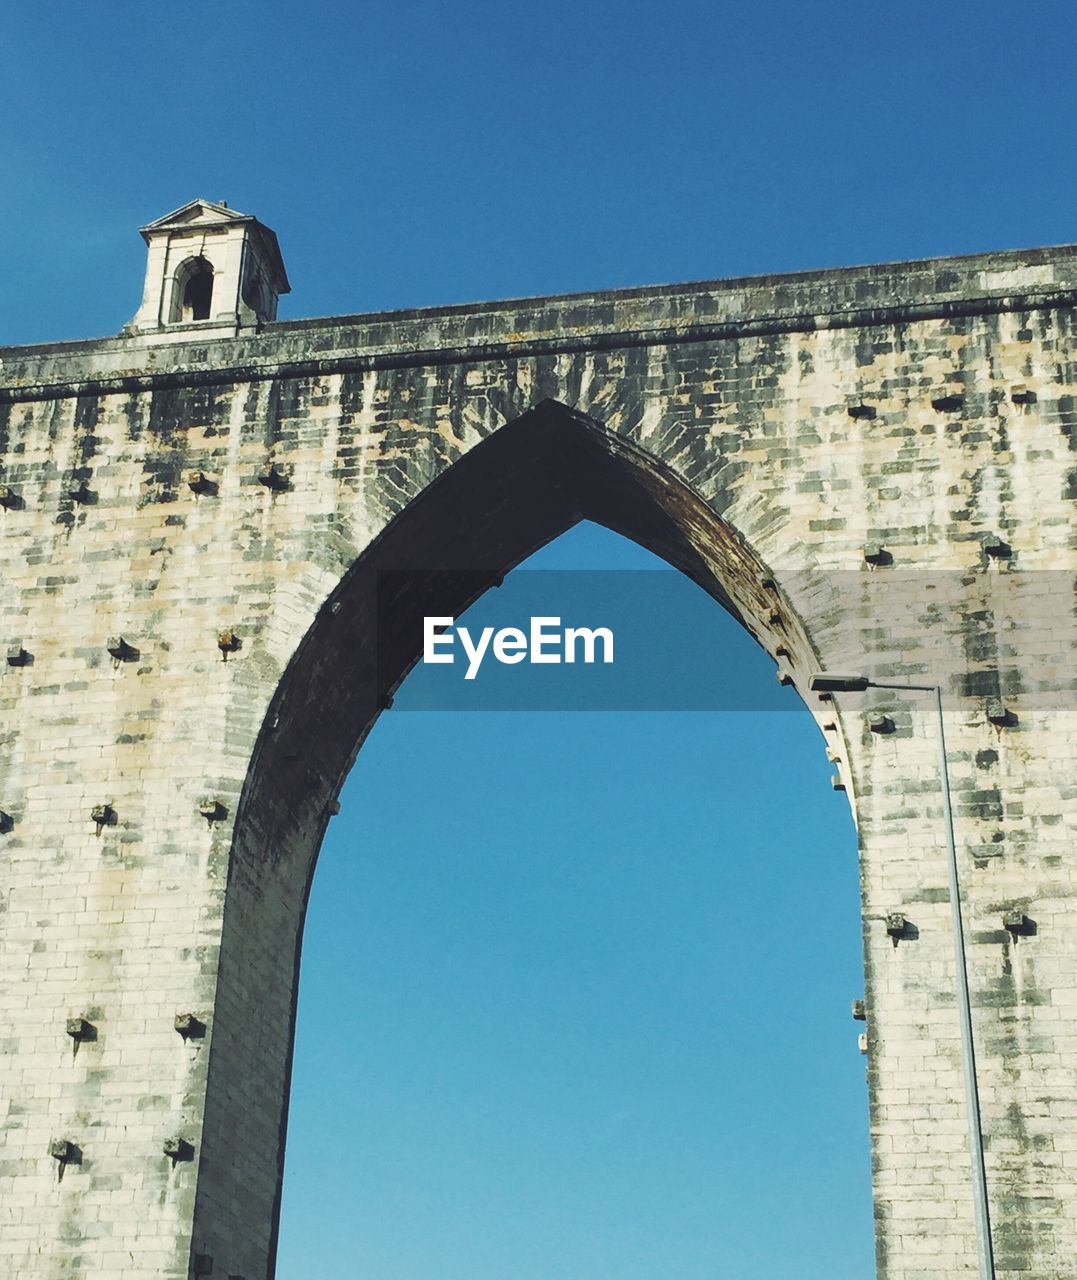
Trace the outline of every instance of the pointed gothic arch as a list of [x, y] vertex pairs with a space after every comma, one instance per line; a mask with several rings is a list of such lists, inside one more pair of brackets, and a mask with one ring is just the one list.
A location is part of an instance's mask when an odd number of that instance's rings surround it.
[[[236, 816], [204, 1128], [203, 1159], [217, 1174], [200, 1182], [219, 1228], [221, 1201], [242, 1205], [251, 1195], [250, 1161], [236, 1147], [260, 1132], [266, 1193], [275, 1170], [272, 1212], [247, 1218], [272, 1222], [271, 1257], [278, 1231], [302, 933], [316, 860], [340, 787], [375, 721], [421, 654], [423, 616], [457, 615], [537, 549], [585, 518], [632, 539], [686, 574], [732, 614], [766, 648], [799, 655], [804, 671], [814, 664], [813, 644], [779, 584], [745, 539], [660, 458], [564, 404], [548, 398], [503, 427], [451, 464], [396, 515], [354, 563], [325, 601], [281, 677], [263, 725]], [[255, 981], [264, 984], [275, 974], [262, 1036], [252, 1037], [241, 1006]], [[245, 1080], [263, 1086], [241, 1135], [228, 1120], [230, 1101]]]

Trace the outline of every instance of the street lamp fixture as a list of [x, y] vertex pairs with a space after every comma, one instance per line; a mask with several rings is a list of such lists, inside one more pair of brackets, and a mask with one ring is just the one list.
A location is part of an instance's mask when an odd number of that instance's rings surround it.
[[868, 688], [872, 683], [865, 675], [829, 672], [814, 673], [809, 680], [809, 688], [813, 691], [822, 693], [827, 692], [859, 692]]
[[979, 1277], [983, 1280], [995, 1280], [995, 1274], [984, 1161], [984, 1153], [977, 1082], [958, 870], [942, 707], [942, 688], [936, 684], [919, 684], [876, 681], [861, 673], [819, 672], [809, 676], [809, 690], [820, 693], [863, 692], [870, 688], [933, 693], [935, 704], [943, 814], [948, 853], [949, 891], [955, 960], [956, 992], [961, 1028], [962, 1060], [965, 1090]]

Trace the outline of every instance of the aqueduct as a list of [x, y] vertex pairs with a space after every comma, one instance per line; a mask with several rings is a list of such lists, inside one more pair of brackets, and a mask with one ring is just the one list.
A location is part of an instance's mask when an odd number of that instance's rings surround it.
[[199, 200], [144, 229], [150, 258], [143, 307], [120, 338], [0, 351], [0, 605], [5, 656], [0, 673], [0, 925], [4, 934], [0, 1270], [15, 1280], [273, 1275], [301, 930], [313, 863], [341, 783], [365, 735], [418, 653], [423, 614], [453, 614], [537, 547], [585, 517], [627, 534], [691, 575], [740, 619], [806, 700], [856, 815], [861, 853], [866, 1016], [879, 1277], [895, 1280], [972, 1276], [975, 1254], [937, 769], [929, 708], [899, 693], [810, 694], [806, 675], [817, 668], [865, 670], [876, 678], [936, 680], [944, 686], [989, 1192], [999, 1275], [1077, 1278], [1077, 933], [1074, 929], [1073, 638], [1077, 248], [1048, 249], [720, 282], [285, 323], [275, 321], [276, 296], [289, 287], [274, 235], [254, 219]]

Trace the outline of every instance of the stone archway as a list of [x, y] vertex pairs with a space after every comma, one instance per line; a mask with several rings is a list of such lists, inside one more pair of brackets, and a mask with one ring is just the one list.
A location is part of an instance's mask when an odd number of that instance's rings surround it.
[[[277, 686], [237, 811], [222, 947], [222, 971], [236, 972], [240, 991], [260, 990], [261, 1034], [251, 1038], [246, 996], [232, 1008], [227, 985], [218, 988], [203, 1140], [204, 1166], [195, 1223], [195, 1249], [214, 1255], [219, 1203], [242, 1205], [240, 1217], [224, 1227], [231, 1248], [250, 1226], [277, 1222], [302, 929], [314, 865], [337, 792], [374, 721], [421, 652], [423, 616], [457, 615], [530, 553], [586, 517], [631, 538], [684, 571], [764, 641], [780, 634], [783, 649], [811, 666], [811, 644], [772, 575], [738, 535], [661, 462], [570, 408], [549, 399], [502, 428], [451, 466], [387, 525], [326, 599]], [[261, 1185], [276, 1185], [273, 1205], [251, 1203], [251, 1165], [256, 1156], [265, 1171]], [[233, 1123], [231, 1100], [246, 1089], [248, 1117], [241, 1130]], [[225, 1186], [206, 1174], [216, 1169], [232, 1172]], [[249, 1149], [257, 1125], [261, 1149]], [[260, 1081], [258, 1098], [251, 1098], [252, 1081]]]
[[[0, 851], [4, 856], [6, 1155], [0, 1189], [17, 1203], [17, 1230], [0, 1238], [0, 1260], [17, 1280], [95, 1270], [131, 1280], [221, 1273], [261, 1279], [271, 1267], [299, 932], [309, 872], [341, 778], [378, 707], [415, 654], [407, 626], [434, 592], [446, 613], [584, 513], [660, 552], [737, 613], [799, 690], [814, 664], [900, 680], [927, 673], [945, 689], [998, 1273], [1077, 1277], [1068, 1115], [1077, 1100], [1064, 1067], [1073, 991], [1072, 789], [1061, 767], [1074, 743], [1072, 573], [1075, 251], [1059, 249], [368, 317], [132, 332], [115, 340], [4, 350], [0, 370], [0, 611], [8, 631], [0, 687]], [[887, 1280], [963, 1275], [974, 1252], [934, 741], [920, 706], [853, 694], [809, 703], [856, 813], [860, 849], [879, 1275]], [[389, 625], [378, 676], [370, 625], [378, 571], [431, 568], [434, 576], [382, 577]], [[885, 919], [896, 912], [916, 926], [895, 945]]]

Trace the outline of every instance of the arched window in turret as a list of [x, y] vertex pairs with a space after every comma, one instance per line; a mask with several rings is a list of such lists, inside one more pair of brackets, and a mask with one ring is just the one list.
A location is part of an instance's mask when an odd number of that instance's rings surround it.
[[176, 274], [172, 322], [178, 323], [211, 319], [214, 278], [213, 266], [203, 257], [195, 257], [188, 260], [181, 265]]

